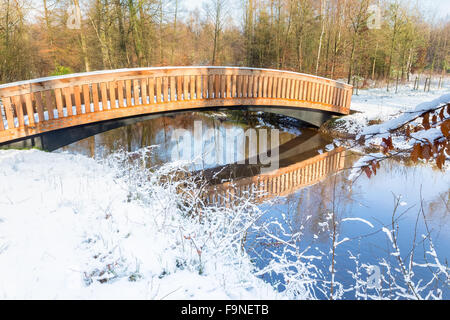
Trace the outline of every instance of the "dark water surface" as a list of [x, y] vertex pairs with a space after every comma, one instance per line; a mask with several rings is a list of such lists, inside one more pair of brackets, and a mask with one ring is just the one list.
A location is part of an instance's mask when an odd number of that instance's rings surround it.
[[[247, 250], [259, 269], [265, 268], [274, 258], [273, 253], [281, 254], [289, 243], [301, 251], [308, 249], [308, 255], [321, 258], [314, 261], [324, 279], [331, 279], [332, 252], [333, 234], [337, 242], [349, 238], [336, 247], [334, 261], [335, 281], [343, 284], [346, 289], [355, 286], [356, 281], [349, 272], [355, 272], [357, 261], [361, 267], [359, 279], [363, 281], [370, 277], [369, 265], [379, 265], [382, 277], [388, 278], [386, 264], [391, 265], [398, 285], [406, 286], [394, 248], [383, 228], [392, 229], [393, 213], [397, 203], [395, 215], [398, 231], [397, 240], [401, 258], [408, 263], [410, 255], [414, 251], [414, 262], [436, 264], [430, 253], [429, 238], [432, 238], [434, 247], [441, 262], [446, 263], [450, 257], [450, 175], [424, 165], [408, 166], [398, 160], [385, 160], [376, 175], [369, 179], [364, 175], [353, 181], [348, 180], [352, 166], [360, 157], [340, 148], [330, 152], [331, 139], [293, 120], [271, 116], [260, 117], [241, 112], [219, 114], [205, 113], [191, 113], [145, 121], [99, 134], [66, 146], [61, 150], [102, 158], [120, 149], [134, 151], [147, 146], [159, 145], [151, 155], [151, 165], [157, 165], [180, 159], [180, 151], [185, 151], [186, 147], [176, 137], [176, 131], [192, 138], [192, 144], [198, 143], [215, 154], [210, 160], [197, 159], [192, 171], [202, 171], [218, 186], [230, 178], [243, 188], [260, 176], [267, 177], [264, 189], [268, 195], [258, 200], [258, 204], [266, 213], [261, 223], [273, 222], [273, 233], [278, 240], [262, 239], [256, 234], [250, 235], [246, 242]], [[278, 138], [280, 170], [272, 170], [270, 177], [262, 175], [264, 166], [248, 164], [226, 166], [234, 161], [233, 156], [227, 157], [229, 150], [240, 150], [242, 158], [251, 158], [250, 147], [234, 144], [231, 148], [224, 139], [226, 131], [242, 134], [251, 129], [270, 146], [274, 128], [280, 130]], [[449, 280], [441, 275], [432, 281], [432, 268], [415, 266], [414, 282], [423, 277], [424, 282], [431, 281], [430, 289], [441, 289], [444, 298], [450, 299]], [[279, 290], [285, 290], [288, 285], [278, 273], [268, 273], [261, 277], [278, 286]], [[209, 136], [195, 134], [196, 121], [201, 124], [203, 132], [209, 130], [214, 133]], [[386, 284], [381, 295], [386, 298], [394, 298], [391, 292]], [[355, 298], [355, 290], [341, 293], [343, 298]], [[329, 294], [326, 289], [316, 293], [318, 298], [327, 298]], [[367, 294], [374, 294], [376, 290], [368, 289]], [[325, 289], [331, 285], [327, 282], [323, 282]], [[193, 145], [189, 153], [195, 156]], [[357, 297], [364, 299], [365, 291]], [[292, 262], [299, 259], [291, 255]], [[341, 287], [335, 285], [335, 292]], [[267, 137], [262, 134], [266, 129]]]

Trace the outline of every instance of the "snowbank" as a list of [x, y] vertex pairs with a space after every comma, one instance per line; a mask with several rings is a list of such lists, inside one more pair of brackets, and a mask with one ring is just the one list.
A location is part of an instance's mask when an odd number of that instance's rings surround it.
[[[116, 299], [274, 299], [283, 298], [272, 287], [254, 275], [254, 268], [246, 254], [236, 245], [240, 240], [237, 236], [242, 225], [230, 219], [230, 213], [224, 208], [214, 217], [199, 223], [197, 219], [185, 216], [180, 208], [180, 200], [171, 184], [160, 184], [156, 173], [146, 181], [124, 169], [123, 163], [114, 158], [115, 165], [108, 165], [83, 156], [63, 153], [47, 153], [35, 150], [22, 151], [12, 150], [0, 150], [0, 299]], [[240, 220], [245, 215], [244, 223], [251, 223], [251, 216], [259, 213], [252, 207], [242, 207], [240, 212], [233, 212]]]
[[397, 118], [401, 115], [412, 111], [427, 108], [423, 101], [433, 101], [450, 93], [450, 80], [446, 79], [441, 89], [432, 88], [428, 93], [421, 90], [414, 91], [411, 84], [399, 86], [397, 94], [394, 87], [388, 93], [385, 88], [379, 88], [364, 90], [359, 90], [359, 95], [352, 95], [351, 109], [358, 112], [340, 119], [336, 125], [338, 126], [337, 130], [356, 135], [361, 134], [364, 129], [372, 124], [381, 123]]

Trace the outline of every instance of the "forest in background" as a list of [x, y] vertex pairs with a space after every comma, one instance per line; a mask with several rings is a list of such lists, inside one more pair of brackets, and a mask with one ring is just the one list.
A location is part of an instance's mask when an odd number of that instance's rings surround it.
[[[450, 20], [433, 21], [410, 2], [395, 0], [206, 0], [203, 6], [194, 8], [188, 0], [88, 0], [84, 1], [74, 0], [0, 0], [0, 84], [45, 76], [106, 69], [175, 65], [210, 65], [241, 66], [284, 69], [338, 79], [344, 79], [351, 84], [356, 78], [364, 83], [370, 79], [385, 83], [391, 81], [408, 81], [411, 74], [446, 74], [450, 71], [449, 52]], [[80, 28], [71, 28], [68, 23], [72, 17], [74, 5], [81, 7]], [[379, 5], [381, 17], [379, 27], [370, 28], [373, 18], [372, 5]]]

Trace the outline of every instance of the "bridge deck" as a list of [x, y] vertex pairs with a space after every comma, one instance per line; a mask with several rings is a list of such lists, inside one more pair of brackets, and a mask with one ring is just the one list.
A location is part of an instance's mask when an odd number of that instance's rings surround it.
[[105, 71], [30, 80], [0, 86], [0, 144], [38, 135], [50, 131], [97, 122], [146, 114], [213, 107], [254, 106], [275, 106], [312, 109], [348, 115], [352, 92], [351, 86], [332, 80], [294, 72], [264, 69], [225, 67], [168, 67], [164, 68], [127, 69], [112, 71]]

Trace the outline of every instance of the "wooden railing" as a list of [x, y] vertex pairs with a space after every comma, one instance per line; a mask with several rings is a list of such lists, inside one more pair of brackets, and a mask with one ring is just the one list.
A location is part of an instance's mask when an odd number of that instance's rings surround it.
[[207, 203], [212, 204], [226, 205], [234, 201], [242, 201], [242, 198], [252, 198], [257, 202], [261, 202], [267, 199], [278, 196], [285, 196], [290, 194], [301, 188], [315, 184], [324, 179], [328, 176], [344, 169], [345, 157], [345, 148], [338, 148], [333, 150], [283, 168], [274, 171], [269, 173], [261, 174], [251, 177], [235, 180], [218, 185], [207, 187], [205, 199]]
[[77, 74], [18, 82], [0, 86], [0, 144], [58, 129], [102, 121], [151, 113], [222, 106], [237, 106], [250, 105], [295, 107], [316, 109], [348, 115], [353, 87], [336, 81], [308, 75], [285, 71], [261, 69], [223, 67], [168, 67], [162, 68], [128, 69]]

